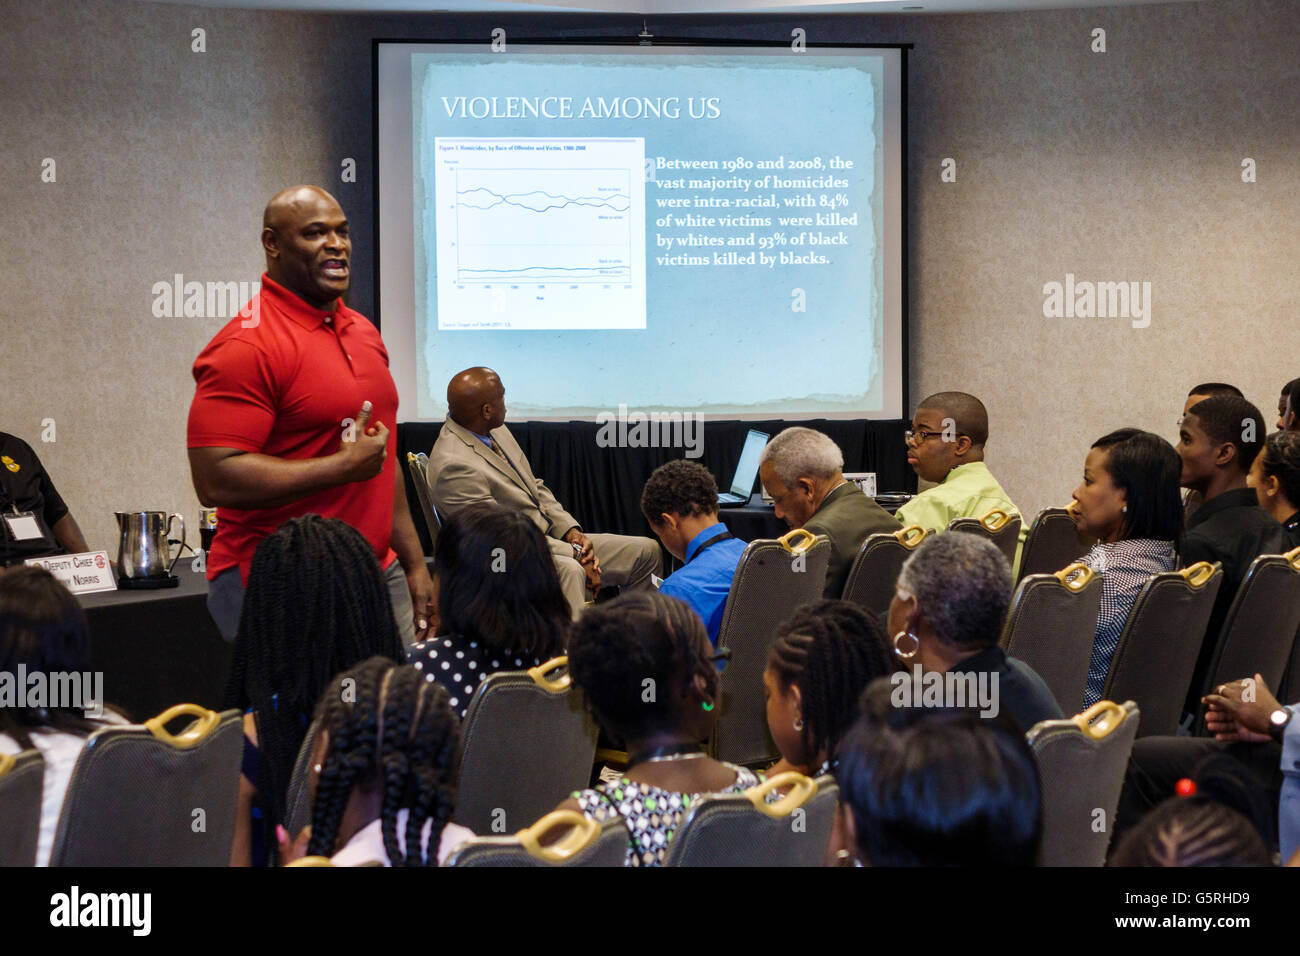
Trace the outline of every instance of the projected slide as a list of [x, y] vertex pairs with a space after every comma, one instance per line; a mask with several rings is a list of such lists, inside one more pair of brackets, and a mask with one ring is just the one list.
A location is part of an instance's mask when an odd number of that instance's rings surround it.
[[901, 417], [904, 413], [900, 50], [857, 49], [591, 47], [513, 44], [500, 55], [471, 44], [378, 44], [380, 320], [406, 420], [443, 418], [448, 379], [467, 366], [487, 365], [503, 376], [511, 420], [594, 418], [620, 410], [693, 412], [719, 418]]
[[438, 272], [436, 309], [438, 330], [480, 330], [645, 329], [644, 202], [644, 139], [523, 139], [438, 137], [433, 144], [436, 158], [436, 241], [438, 261], [447, 265]]

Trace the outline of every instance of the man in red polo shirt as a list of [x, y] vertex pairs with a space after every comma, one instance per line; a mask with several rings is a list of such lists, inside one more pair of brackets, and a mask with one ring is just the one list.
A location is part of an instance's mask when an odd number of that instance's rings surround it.
[[396, 422], [398, 398], [381, 335], [367, 319], [341, 302], [349, 287], [351, 245], [346, 217], [335, 199], [317, 186], [300, 186], [277, 193], [266, 208], [261, 238], [267, 265], [259, 294], [209, 342], [193, 366], [197, 387], [187, 426], [192, 480], [201, 503], [219, 508], [218, 531], [207, 558], [208, 606], [223, 637], [234, 640], [249, 569], [257, 544], [290, 518], [312, 513], [347, 521], [367, 539], [386, 574], [399, 628], [408, 643], [420, 637], [434, 614], [432, 585], [407, 505], [401, 472], [396, 466], [396, 434], [386, 426]]

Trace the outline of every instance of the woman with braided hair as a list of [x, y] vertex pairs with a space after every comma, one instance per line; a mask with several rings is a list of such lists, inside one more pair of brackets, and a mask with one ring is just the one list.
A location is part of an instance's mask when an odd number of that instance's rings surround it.
[[836, 745], [858, 717], [858, 698], [874, 679], [901, 671], [901, 666], [878, 619], [864, 609], [844, 600], [824, 600], [803, 606], [778, 627], [763, 677], [769, 730], [782, 758], [768, 772], [769, 776], [792, 770], [815, 777], [832, 771]]
[[607, 734], [625, 742], [629, 755], [627, 769], [619, 780], [576, 793], [558, 809], [574, 809], [598, 821], [621, 815], [630, 833], [626, 866], [656, 866], [663, 862], [668, 844], [699, 794], [740, 792], [758, 784], [761, 778], [746, 769], [710, 758], [703, 745], [711, 735], [719, 696], [718, 661], [702, 620], [685, 602], [653, 591], [636, 591], [589, 609], [572, 625], [568, 654], [571, 677]]
[[381, 569], [365, 537], [342, 520], [311, 514], [289, 520], [259, 544], [251, 565], [226, 692], [226, 705], [244, 711], [245, 743], [235, 835], [232, 847], [231, 865], [274, 865], [276, 858], [275, 826], [286, 817], [286, 793], [295, 760], [320, 695], [335, 675], [379, 653], [398, 663], [404, 660], [404, 650]]
[[413, 666], [396, 664], [378, 655], [338, 676], [325, 692], [315, 713], [322, 729], [313, 748], [313, 771], [308, 784], [313, 796], [312, 826], [291, 848], [285, 847], [285, 860], [302, 853], [331, 857], [335, 865], [354, 866], [377, 860], [387, 866], [438, 866], [457, 845], [473, 837], [473, 832], [451, 822], [459, 742], [459, 724], [449, 705], [448, 693], [440, 684], [427, 681]]

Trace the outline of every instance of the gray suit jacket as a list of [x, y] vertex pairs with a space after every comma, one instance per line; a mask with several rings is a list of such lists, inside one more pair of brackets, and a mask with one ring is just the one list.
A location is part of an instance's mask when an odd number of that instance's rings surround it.
[[534, 476], [527, 458], [505, 425], [489, 433], [509, 459], [505, 461], [473, 433], [448, 418], [441, 429], [429, 456], [427, 475], [433, 503], [441, 514], [450, 516], [469, 504], [488, 500], [511, 510], [524, 512], [548, 538], [553, 554], [573, 557], [572, 547], [561, 540], [563, 535], [580, 524], [559, 503], [542, 481]]

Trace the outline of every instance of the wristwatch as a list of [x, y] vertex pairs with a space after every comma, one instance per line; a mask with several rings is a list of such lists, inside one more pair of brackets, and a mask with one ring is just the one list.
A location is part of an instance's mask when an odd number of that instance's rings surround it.
[[1281, 707], [1269, 713], [1269, 735], [1277, 742], [1281, 743], [1287, 728], [1293, 716], [1293, 712], [1285, 707]]

